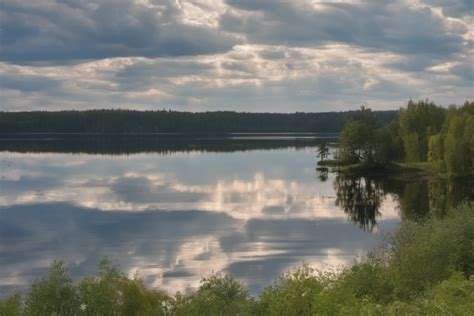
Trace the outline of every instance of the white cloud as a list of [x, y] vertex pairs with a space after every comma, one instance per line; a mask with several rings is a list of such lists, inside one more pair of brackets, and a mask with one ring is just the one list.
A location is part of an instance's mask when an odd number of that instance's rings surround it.
[[[177, 110], [300, 111], [342, 110], [357, 107], [363, 103], [378, 109], [400, 107], [410, 98], [429, 98], [444, 105], [472, 100], [473, 18], [469, 11], [460, 14], [467, 2], [459, 1], [400, 1], [396, 2], [342, 1], [300, 1], [296, 2], [203, 0], [197, 1], [120, 1], [116, 3], [101, 1], [92, 6], [87, 2], [57, 1], [27, 3], [7, 0], [2, 15], [3, 49], [0, 53], [0, 101], [3, 110], [119, 108], [151, 109], [172, 108]], [[441, 65], [453, 65], [440, 73]], [[21, 55], [12, 53], [21, 48]]]

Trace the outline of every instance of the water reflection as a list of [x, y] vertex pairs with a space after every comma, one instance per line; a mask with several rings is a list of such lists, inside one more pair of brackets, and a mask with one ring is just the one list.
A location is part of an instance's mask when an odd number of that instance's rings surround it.
[[328, 180], [329, 174], [329, 168], [325, 167], [317, 167], [316, 170], [318, 174], [318, 177], [319, 181], [324, 182], [326, 182]]
[[456, 206], [463, 201], [474, 201], [474, 180], [453, 181], [442, 179], [432, 179], [424, 180], [417, 179], [413, 181], [403, 182], [400, 184], [393, 184], [393, 180], [388, 187], [387, 185], [386, 191], [391, 191], [397, 195], [401, 212], [404, 218], [415, 220], [422, 218], [428, 214], [430, 210], [437, 212], [443, 212], [448, 209]]
[[334, 179], [334, 186], [336, 193], [336, 205], [340, 206], [352, 222], [358, 224], [360, 228], [372, 232], [377, 224], [376, 218], [381, 216], [380, 209], [381, 203], [385, 196], [385, 193], [379, 181], [365, 177], [358, 177], [350, 176], [340, 173]]
[[[0, 260], [3, 268], [0, 272], [1, 288], [4, 293], [19, 288], [46, 271], [52, 258], [63, 258], [72, 265], [71, 273], [75, 277], [92, 273], [100, 257], [104, 255], [119, 263], [122, 269], [131, 274], [138, 272], [149, 285], [172, 291], [196, 287], [200, 278], [214, 271], [223, 271], [248, 284], [254, 293], [271, 283], [274, 277], [289, 267], [300, 263], [303, 259], [323, 268], [349, 262], [367, 247], [375, 246], [377, 242], [376, 236], [368, 234], [347, 223], [344, 219], [253, 219], [246, 221], [235, 219], [223, 213], [196, 211], [171, 212], [158, 210], [139, 212], [104, 212], [100, 210], [76, 207], [69, 204], [53, 203], [51, 204], [22, 205], [3, 208], [0, 217], [2, 236], [2, 249]], [[396, 219], [384, 223], [386, 229], [392, 229], [396, 224]]]
[[49, 134], [6, 134], [0, 135], [0, 151], [7, 151], [28, 153], [41, 152], [102, 154], [111, 155], [127, 155], [139, 153], [148, 153], [171, 154], [177, 152], [230, 152], [268, 149], [301, 148], [313, 147], [322, 142], [336, 141], [337, 135], [331, 134], [303, 133], [292, 134], [286, 133], [256, 134], [248, 133], [238, 134], [234, 133], [221, 135], [209, 134], [153, 134], [119, 135]]
[[225, 149], [214, 147], [201, 150], [173, 150], [168, 147], [166, 156], [154, 148], [134, 155], [89, 155], [76, 151], [72, 154], [60, 153], [61, 146], [53, 150], [49, 142], [43, 147], [39, 141], [32, 153], [22, 153], [27, 146], [23, 140], [17, 144], [10, 142], [8, 149], [23, 148], [20, 152], [0, 152], [0, 296], [25, 288], [29, 282], [44, 273], [52, 260], [62, 258], [72, 265], [72, 274], [77, 277], [92, 273], [100, 257], [105, 255], [118, 263], [125, 272], [141, 274], [147, 284], [171, 291], [184, 290], [197, 286], [202, 277], [217, 271], [228, 273], [247, 284], [254, 294], [271, 283], [277, 275], [304, 260], [324, 269], [336, 265], [349, 263], [358, 255], [380, 243], [380, 232], [394, 230], [401, 217], [422, 214], [425, 206], [444, 206], [464, 198], [472, 198], [472, 187], [464, 185], [454, 188], [455, 184], [379, 179], [350, 178], [322, 169], [315, 170], [316, 148], [309, 146], [289, 146], [281, 143], [272, 150], [241, 146], [240, 140], [231, 141]]
[[397, 203], [397, 207], [403, 219], [420, 220], [427, 216], [430, 211], [441, 212], [456, 206], [462, 201], [474, 201], [474, 181], [451, 181], [444, 179], [436, 179], [430, 178], [426, 179], [414, 178], [412, 174], [399, 177], [362, 177], [340, 173], [335, 176], [333, 184], [336, 195], [335, 204], [341, 207], [351, 221], [362, 229], [372, 232], [377, 226], [377, 219], [382, 216], [380, 209], [383, 202], [388, 197], [394, 198]]

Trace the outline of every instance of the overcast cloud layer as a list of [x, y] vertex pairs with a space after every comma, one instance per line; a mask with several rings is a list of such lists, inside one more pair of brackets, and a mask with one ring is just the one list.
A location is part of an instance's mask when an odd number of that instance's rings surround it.
[[221, 110], [284, 112], [346, 110], [365, 104], [377, 109], [399, 108], [409, 99], [429, 98], [444, 105], [472, 100], [474, 95], [474, 8], [471, 0], [353, 0], [341, 1], [201, 0], [191, 1], [169, 0], [3, 0], [0, 9], [0, 111], [108, 108], [167, 109], [192, 111]]

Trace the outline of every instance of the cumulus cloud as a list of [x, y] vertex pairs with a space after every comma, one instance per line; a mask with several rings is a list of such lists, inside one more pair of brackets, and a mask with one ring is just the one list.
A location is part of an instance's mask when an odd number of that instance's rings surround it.
[[423, 0], [422, 2], [432, 6], [441, 7], [443, 15], [453, 17], [463, 17], [472, 16], [474, 12], [474, 6], [471, 0]]
[[1, 18], [2, 22], [2, 36], [3, 48], [0, 56], [4, 61], [21, 62], [44, 61], [62, 63], [73, 60], [92, 59], [131, 56], [143, 56], [147, 57], [195, 55], [225, 52], [237, 43], [237, 39], [205, 24], [188, 24], [183, 21], [183, 9], [177, 2], [164, 0], [150, 2], [118, 1], [107, 1], [103, 0], [94, 2], [64, 0], [27, 2], [15, 0], [6, 0], [2, 6]]
[[250, 42], [259, 43], [279, 44], [305, 47], [319, 45], [326, 43], [346, 43], [379, 50], [401, 53], [429, 53], [435, 55], [440, 54], [444, 55], [458, 52], [463, 49], [463, 40], [462, 35], [467, 29], [460, 29], [453, 33], [441, 16], [435, 14], [429, 7], [409, 7], [404, 4], [390, 1], [370, 1], [358, 3], [319, 3], [314, 4], [297, 2], [227, 0], [228, 4], [245, 12], [230, 10], [220, 18], [223, 29], [233, 32], [245, 34]]
[[408, 100], [428, 97], [441, 104], [461, 103], [472, 98], [473, 76], [473, 45], [474, 35], [472, 9], [469, 2], [460, 0], [340, 1], [264, 1], [224, 0], [173, 1], [169, 0], [95, 1], [46, 0], [30, 2], [5, 0], [0, 10], [1, 38], [0, 63], [0, 102], [4, 110], [118, 108], [153, 109], [169, 108], [180, 110], [300, 111], [344, 110], [366, 104], [377, 109], [400, 107]]

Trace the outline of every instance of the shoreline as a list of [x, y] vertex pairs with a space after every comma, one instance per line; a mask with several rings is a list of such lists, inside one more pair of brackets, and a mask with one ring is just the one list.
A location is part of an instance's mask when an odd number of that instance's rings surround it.
[[317, 164], [318, 168], [325, 167], [333, 168], [332, 171], [339, 172], [352, 175], [363, 176], [378, 175], [396, 177], [401, 176], [405, 179], [437, 179], [462, 181], [471, 179], [474, 175], [470, 174], [462, 175], [451, 175], [442, 171], [441, 162], [421, 162], [411, 163], [391, 162], [387, 165], [373, 164], [369, 164], [361, 162], [352, 164], [347, 164], [335, 159], [320, 161]]

